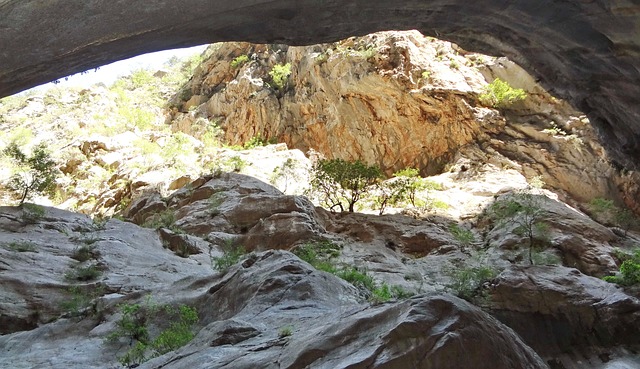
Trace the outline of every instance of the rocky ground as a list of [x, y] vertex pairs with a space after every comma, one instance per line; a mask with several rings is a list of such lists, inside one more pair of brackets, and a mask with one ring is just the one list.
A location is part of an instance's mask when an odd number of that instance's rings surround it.
[[[551, 97], [509, 61], [468, 54], [453, 45], [410, 33], [379, 34], [306, 49], [240, 44], [216, 45], [189, 83], [175, 79], [173, 89], [147, 91], [170, 72], [138, 74], [123, 80], [119, 86], [58, 94], [50, 105], [50, 93], [2, 104], [3, 143], [32, 131], [32, 143], [72, 135], [76, 140], [54, 147], [64, 166], [57, 207], [0, 207], [0, 368], [114, 368], [137, 365], [136, 342], [148, 342], [140, 368], [566, 368], [639, 368], [640, 290], [603, 281], [600, 277], [617, 274], [622, 258], [640, 245], [638, 228], [625, 229], [590, 201], [597, 198], [637, 207], [637, 174], [619, 171], [609, 163], [585, 117]], [[319, 156], [367, 159], [392, 172], [407, 165], [419, 168], [435, 186], [418, 194], [423, 205], [390, 207], [382, 216], [365, 201], [357, 213], [332, 213], [304, 195], [312, 162]], [[524, 217], [521, 212], [506, 220], [496, 216], [497, 205], [526, 192], [544, 216], [533, 241], [516, 229]], [[530, 98], [509, 109], [489, 109], [477, 100], [484, 86], [498, 76], [528, 90]], [[175, 350], [166, 350], [166, 342], [178, 340], [185, 317], [165, 307], [193, 307], [198, 319], [187, 326], [194, 338]], [[273, 64], [293, 62], [290, 90], [281, 91], [265, 85]], [[149, 95], [172, 100], [165, 116]], [[321, 134], [313, 126], [343, 128], [345, 135]], [[301, 252], [310, 248], [326, 259], [319, 265]], [[246, 145], [257, 136], [285, 143], [262, 146], [262, 142]], [[379, 146], [375, 137], [406, 143]], [[241, 54], [251, 56], [243, 65], [230, 66]], [[112, 104], [98, 96], [117, 96]], [[53, 129], [38, 129], [46, 121]], [[130, 328], [147, 327], [144, 334]]]

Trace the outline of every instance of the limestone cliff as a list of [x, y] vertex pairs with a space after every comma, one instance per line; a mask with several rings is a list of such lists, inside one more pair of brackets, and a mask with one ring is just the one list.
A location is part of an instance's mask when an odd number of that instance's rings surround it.
[[[275, 140], [306, 152], [311, 148], [327, 158], [358, 159], [378, 165], [388, 174], [407, 167], [416, 167], [424, 174], [432, 175], [444, 171], [460, 151], [466, 153], [472, 166], [498, 156], [530, 178], [540, 174], [547, 184], [582, 202], [598, 197], [613, 198], [640, 212], [638, 173], [619, 170], [614, 166], [586, 117], [563, 101], [552, 96], [522, 69], [507, 59], [469, 53], [455, 45], [411, 32], [384, 32], [331, 44], [298, 47], [228, 43], [212, 46], [211, 55], [197, 70], [190, 82], [172, 103], [182, 111], [174, 113], [173, 130], [194, 134], [193, 122], [200, 116], [215, 121], [223, 128], [225, 140], [232, 144], [241, 144], [256, 136]], [[498, 78], [527, 91], [527, 99], [497, 111], [478, 100], [488, 84]], [[275, 65], [291, 64], [291, 74], [282, 88], [274, 87], [269, 73]]]

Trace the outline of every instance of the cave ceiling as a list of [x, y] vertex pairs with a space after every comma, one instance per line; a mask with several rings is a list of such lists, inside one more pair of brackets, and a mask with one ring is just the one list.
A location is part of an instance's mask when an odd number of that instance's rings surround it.
[[221, 41], [242, 41], [296, 45], [323, 43], [382, 30], [401, 30], [416, 29], [425, 34], [452, 41], [469, 50], [509, 57], [526, 69], [554, 94], [567, 99], [588, 115], [615, 160], [626, 168], [638, 168], [640, 159], [640, 0], [611, 1], [601, 0], [392, 0], [155, 0], [135, 1], [113, 0], [0, 0], [0, 98], [40, 84], [118, 60], [153, 51]]

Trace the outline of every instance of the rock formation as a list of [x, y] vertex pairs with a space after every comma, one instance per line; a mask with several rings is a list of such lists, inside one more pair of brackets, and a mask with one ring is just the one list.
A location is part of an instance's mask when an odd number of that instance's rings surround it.
[[[278, 141], [305, 152], [311, 148], [327, 158], [358, 159], [380, 166], [387, 175], [411, 166], [428, 175], [440, 173], [461, 151], [469, 159], [468, 168], [496, 157], [504, 157], [502, 163], [520, 171], [530, 178], [540, 175], [548, 186], [564, 191], [577, 200], [587, 202], [596, 197], [615, 198], [640, 213], [638, 172], [621, 172], [613, 163], [584, 115], [548, 93], [523, 70], [507, 59], [469, 53], [455, 45], [411, 32], [383, 32], [330, 44], [297, 47], [227, 43], [211, 46], [210, 55], [196, 71], [192, 79], [172, 101], [172, 105], [182, 112], [174, 112], [173, 129], [194, 135], [200, 127], [196, 122], [203, 118], [216, 122], [224, 131], [224, 140], [231, 144], [241, 144], [256, 136]], [[528, 98], [501, 109], [494, 109], [478, 100], [488, 84], [498, 78], [526, 91]], [[291, 64], [291, 74], [283, 88], [269, 86], [274, 66]]]
[[[600, 279], [620, 274], [620, 265], [640, 243], [637, 227], [624, 228], [587, 202], [594, 198], [638, 207], [638, 173], [621, 171], [609, 159], [584, 115], [552, 97], [509, 60], [477, 56], [414, 32], [390, 32], [305, 48], [234, 43], [217, 47], [212, 60], [201, 65], [192, 81], [180, 89], [169, 73], [136, 72], [111, 86], [68, 92], [57, 90], [3, 100], [0, 106], [1, 145], [18, 139], [26, 145], [43, 140], [54, 147], [64, 175], [58, 187], [61, 205], [91, 213], [95, 218], [51, 207], [0, 207], [0, 368], [116, 368], [120, 367], [165, 368], [532, 368], [595, 369], [639, 366], [640, 295], [637, 286], [619, 286]], [[358, 205], [359, 213], [335, 213], [314, 205], [314, 192], [306, 193], [312, 159], [282, 143], [262, 146], [260, 139], [283, 137], [289, 144], [351, 159], [360, 156], [384, 166], [388, 173], [411, 164], [432, 175], [414, 205], [398, 204], [375, 216], [375, 190]], [[491, 109], [478, 103], [478, 94], [487, 81], [497, 77], [528, 90], [531, 98], [508, 109]], [[273, 88], [272, 65], [297, 59], [288, 89]], [[341, 142], [328, 131], [300, 129], [319, 119], [338, 123], [341, 115], [353, 118], [344, 124]], [[425, 121], [439, 139], [425, 150], [415, 150], [403, 143], [431, 144], [419, 134]], [[185, 307], [198, 313], [186, 332], [174, 313]], [[531, 202], [517, 204], [517, 212], [500, 216], [501, 206], [526, 193]], [[522, 227], [527, 205], [539, 212], [531, 236]], [[215, 122], [222, 123], [227, 139], [244, 147], [221, 147]], [[418, 44], [436, 60], [428, 61], [413, 49]], [[159, 105], [173, 95], [166, 116]], [[541, 189], [532, 185], [540, 174], [546, 183]], [[248, 54], [244, 64], [231, 65], [235, 58]], [[96, 216], [114, 213], [126, 220]], [[10, 174], [9, 166], [1, 166], [0, 175]], [[325, 79], [333, 73], [341, 77], [338, 81]], [[384, 138], [400, 144], [384, 145]]]
[[39, 1], [0, 1], [0, 44], [4, 45], [0, 66], [0, 97], [53, 79], [99, 66], [112, 61], [155, 50], [220, 41], [238, 40], [267, 43], [306, 44], [333, 41], [351, 36], [392, 29], [417, 29], [425, 34], [449, 39], [467, 49], [494, 55], [504, 55], [516, 61], [549, 88], [568, 100], [587, 114], [617, 161], [630, 168], [636, 167], [635, 158], [640, 157], [640, 103], [639, 44], [636, 29], [640, 21], [637, 5], [618, 1], [584, 2], [537, 1], [534, 7], [526, 0], [505, 3], [487, 0], [470, 3], [464, 0], [426, 2], [413, 0], [360, 2], [355, 0], [324, 3], [308, 0], [292, 3], [284, 1], [252, 1], [240, 4], [228, 1], [212, 3], [200, 0], [173, 2], [158, 0], [138, 4], [56, 1], [43, 6]]

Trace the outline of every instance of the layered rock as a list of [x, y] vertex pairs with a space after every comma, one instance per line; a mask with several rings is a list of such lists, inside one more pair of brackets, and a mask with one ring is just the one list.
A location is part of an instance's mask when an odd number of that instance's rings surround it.
[[[192, 80], [173, 101], [184, 113], [174, 113], [173, 128], [194, 135], [199, 128], [194, 117], [201, 116], [216, 122], [223, 128], [225, 142], [241, 144], [257, 136], [280, 141], [305, 152], [312, 148], [326, 158], [357, 159], [380, 166], [387, 175], [407, 167], [417, 168], [424, 174], [432, 175], [441, 172], [462, 153], [474, 166], [503, 157], [503, 164], [518, 170], [530, 178], [540, 175], [548, 186], [563, 191], [578, 202], [587, 202], [597, 197], [610, 198], [640, 212], [637, 172], [621, 171], [611, 160], [585, 116], [543, 89], [529, 74], [509, 60], [468, 53], [458, 46], [411, 32], [383, 32], [330, 44], [299, 47], [229, 43], [211, 46], [211, 55], [197, 70]], [[478, 100], [490, 80], [503, 79], [514, 87], [524, 89], [528, 95], [525, 100], [498, 110], [487, 107]], [[282, 88], [273, 87], [270, 72], [276, 65], [291, 64], [291, 75]]]
[[[575, 356], [583, 356], [587, 361], [598, 362], [606, 362], [612, 359], [615, 345], [620, 342], [638, 345], [640, 341], [637, 336], [638, 322], [640, 318], [640, 300], [625, 294], [618, 288], [601, 280], [585, 276], [574, 269], [541, 266], [524, 268], [515, 267], [505, 270], [494, 282], [491, 292], [491, 308], [496, 316], [515, 330], [544, 357], [573, 352]], [[561, 357], [556, 361], [556, 365], [563, 363], [565, 368], [575, 367], [573, 361], [567, 357]]]
[[170, 2], [159, 0], [144, 5], [58, 2], [42, 7], [35, 1], [2, 2], [0, 13], [3, 45], [9, 45], [0, 60], [1, 95], [6, 95], [43, 82], [145, 52], [200, 43], [228, 40], [298, 44], [325, 42], [387, 29], [418, 29], [429, 35], [448, 38], [468, 49], [496, 55], [505, 55], [517, 61], [549, 87], [559, 92], [588, 114], [618, 161], [632, 168], [640, 146], [639, 107], [638, 38], [633, 28], [639, 22], [637, 6], [614, 1], [591, 3], [546, 1], [534, 7], [526, 0], [508, 3], [485, 0], [471, 4], [463, 0], [453, 0], [428, 3], [410, 0], [397, 2], [377, 1], [363, 5], [356, 1], [321, 3], [308, 0], [292, 5], [283, 1], [253, 1], [244, 5], [226, 1], [212, 7], [205, 1]]
[[[156, 233], [114, 220], [97, 229], [86, 217], [48, 208], [43, 219], [28, 226], [18, 225], [13, 228], [30, 233], [1, 233], [2, 242], [18, 237], [33, 244], [31, 252], [19, 252], [1, 247], [3, 266], [0, 272], [2, 283], [0, 311], [2, 324], [0, 368], [37, 367], [111, 367], [128, 348], [105, 339], [117, 326], [119, 304], [144, 300], [143, 294], [152, 293], [155, 302], [165, 304], [186, 304], [197, 309], [199, 320], [196, 337], [184, 347], [149, 361], [140, 367], [196, 368], [206, 366], [244, 368], [306, 367], [357, 368], [392, 368], [397, 366], [456, 368], [463, 366], [486, 368], [547, 368], [543, 361], [509, 329], [476, 307], [452, 296], [424, 296], [403, 302], [372, 306], [360, 302], [358, 289], [332, 275], [317, 271], [288, 252], [272, 251], [254, 254], [225, 273], [214, 273], [201, 261], [202, 254], [179, 257], [163, 247]], [[79, 267], [69, 259], [76, 245], [69, 239], [73, 237], [97, 237], [91, 262], [99, 266], [103, 273], [88, 282], [73, 281], [64, 273]], [[62, 302], [70, 298], [71, 287], [87, 289], [93, 298], [88, 310], [75, 311], [85, 319], [63, 314]], [[2, 222], [16, 222], [16, 208], [2, 208]], [[279, 335], [278, 331], [287, 326], [292, 327], [290, 336]]]

